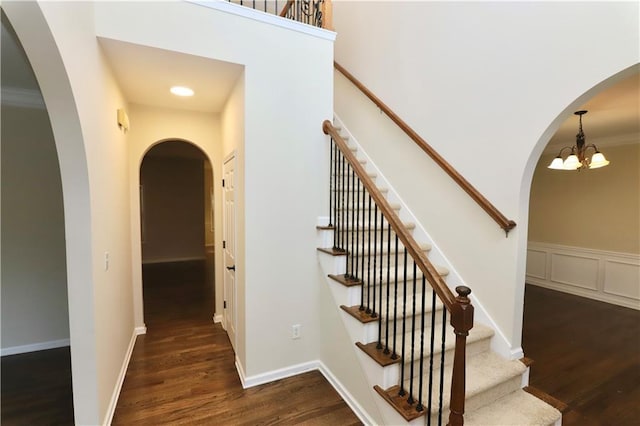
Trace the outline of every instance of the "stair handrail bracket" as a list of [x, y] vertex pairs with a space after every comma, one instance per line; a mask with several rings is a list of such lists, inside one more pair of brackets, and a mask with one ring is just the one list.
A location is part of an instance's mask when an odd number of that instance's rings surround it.
[[422, 273], [450, 315], [449, 321], [454, 330], [456, 339], [455, 344], [453, 366], [453, 378], [451, 384], [451, 392], [449, 424], [457, 426], [463, 424], [463, 419], [465, 399], [465, 385], [466, 339], [473, 325], [473, 315], [474, 309], [468, 297], [471, 291], [468, 287], [460, 286], [456, 288], [457, 297], [453, 293], [413, 236], [406, 228], [383, 194], [377, 187], [339, 132], [329, 120], [325, 120], [322, 126], [323, 132], [331, 137], [332, 141], [363, 185], [378, 209], [387, 220], [388, 224]]
[[502, 213], [434, 149], [412, 128], [361, 82], [341, 65], [334, 61], [334, 67], [350, 81], [384, 113], [437, 164], [503, 229], [507, 235], [516, 226], [516, 222], [509, 219]]

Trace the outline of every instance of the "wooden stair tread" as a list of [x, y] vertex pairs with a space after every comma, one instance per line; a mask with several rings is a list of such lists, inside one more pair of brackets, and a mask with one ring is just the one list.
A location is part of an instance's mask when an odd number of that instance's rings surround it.
[[356, 346], [358, 347], [380, 365], [383, 367], [401, 362], [401, 358], [399, 356], [393, 360], [391, 353], [385, 354], [383, 349], [379, 349], [377, 346], [377, 342], [373, 342], [366, 344], [360, 342], [356, 342]]
[[548, 404], [562, 413], [567, 412], [569, 405], [560, 400], [539, 389], [531, 386], [527, 386], [522, 389], [526, 392], [534, 396]]
[[408, 393], [403, 396], [399, 395], [400, 388], [398, 385], [390, 387], [386, 391], [377, 385], [373, 387], [379, 395], [384, 399], [408, 422], [409, 422], [425, 414], [426, 410], [419, 411], [416, 409], [417, 403], [410, 404], [408, 400]]
[[332, 256], [346, 256], [348, 252], [334, 248], [317, 248], [318, 251], [328, 254]]
[[359, 305], [350, 306], [342, 305], [339, 307], [362, 323], [376, 322], [379, 318], [377, 317], [372, 317], [370, 313], [368, 313], [364, 310], [361, 310]]
[[355, 286], [359, 286], [363, 283], [359, 280], [354, 280], [350, 278], [347, 278], [345, 274], [339, 275], [329, 274], [328, 277], [341, 284], [348, 287]]

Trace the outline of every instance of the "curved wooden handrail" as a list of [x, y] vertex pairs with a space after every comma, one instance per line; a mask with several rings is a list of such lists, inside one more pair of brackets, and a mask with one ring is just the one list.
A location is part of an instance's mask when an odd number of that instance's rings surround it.
[[286, 16], [290, 9], [293, 5], [295, 1], [296, 0], [288, 0], [287, 2], [280, 13], [279, 14], [280, 17], [286, 17]]
[[384, 196], [376, 186], [356, 157], [349, 148], [347, 144], [329, 120], [325, 120], [322, 127], [325, 134], [330, 135], [361, 181], [373, 199], [393, 230], [416, 263], [417, 266], [422, 272], [449, 312], [453, 312], [456, 302], [455, 297], [449, 288], [413, 237], [405, 227], [398, 216], [393, 210]]
[[356, 78], [337, 62], [334, 62], [334, 67], [349, 80], [375, 104], [397, 125], [428, 155], [487, 213], [507, 233], [517, 225], [514, 221], [508, 219], [455, 169], [405, 122], [384, 103]]

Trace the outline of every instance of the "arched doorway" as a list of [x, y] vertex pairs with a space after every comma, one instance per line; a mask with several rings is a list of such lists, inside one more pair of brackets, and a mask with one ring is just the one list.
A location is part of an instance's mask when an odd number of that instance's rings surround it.
[[[632, 336], [640, 333], [640, 290], [637, 279], [640, 269], [639, 217], [640, 211], [640, 112], [637, 100], [640, 95], [640, 68], [635, 66], [610, 78], [585, 93], [562, 113], [547, 148], [536, 158], [530, 189], [526, 284], [523, 336], [523, 347], [527, 356], [535, 360], [530, 377], [530, 384], [569, 404], [565, 415], [569, 424], [613, 423], [624, 424], [638, 415], [630, 389], [637, 383], [637, 341]], [[601, 169], [575, 171], [551, 170], [547, 168], [562, 146], [574, 146], [580, 121], [572, 114], [574, 110], [589, 110], [583, 121], [587, 144], [594, 143], [612, 164]], [[608, 398], [606, 410], [597, 402]]]
[[198, 147], [188, 142], [179, 140], [168, 140], [157, 144], [147, 151], [140, 165], [140, 211], [144, 318], [148, 330], [165, 321], [177, 321], [191, 315], [204, 315], [208, 321], [212, 318], [215, 304], [214, 251], [213, 174], [211, 163], [205, 153]]
[[41, 93], [46, 105], [60, 168], [60, 179], [63, 193], [64, 229], [64, 245], [66, 253], [66, 276], [67, 298], [73, 396], [73, 416], [77, 424], [90, 424], [98, 422], [98, 398], [96, 370], [96, 350], [93, 332], [95, 321], [94, 315], [91, 232], [91, 216], [88, 173], [83, 136], [68, 75], [56, 44], [39, 4], [35, 2], [10, 2], [2, 4], [2, 9], [14, 29], [32, 67]]

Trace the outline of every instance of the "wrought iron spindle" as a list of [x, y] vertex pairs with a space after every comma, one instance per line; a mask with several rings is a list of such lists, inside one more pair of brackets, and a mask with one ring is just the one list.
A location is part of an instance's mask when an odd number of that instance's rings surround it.
[[365, 292], [365, 259], [365, 231], [364, 233], [366, 213], [368, 207], [366, 204], [366, 196], [367, 194], [366, 189], [363, 184], [362, 195], [362, 201], [363, 205], [362, 212], [362, 226], [357, 229], [363, 229], [359, 233], [362, 243], [362, 252], [363, 256], [361, 260], [361, 301], [359, 309], [361, 311], [365, 310], [364, 302]]
[[398, 236], [399, 235], [395, 234], [395, 252], [394, 283], [394, 303], [393, 324], [393, 328], [392, 353], [391, 358], [395, 360], [398, 356], [396, 351], [397, 333], [397, 312], [398, 290], [398, 249], [399, 241]]
[[[365, 311], [368, 315], [371, 313], [370, 304], [371, 266], [371, 205], [372, 199], [370, 194], [368, 194], [368, 208], [367, 206], [368, 214], [368, 221], [365, 225], [367, 229], [367, 244], [368, 248], [367, 253], [367, 302], [365, 307]], [[364, 228], [363, 231], [364, 234]]]
[[[352, 177], [351, 192], [351, 226], [353, 230], [355, 223], [355, 211], [356, 209], [355, 200], [356, 190], [355, 192], [356, 182], [356, 176], [355, 169], [351, 168]], [[349, 255], [351, 262], [349, 272], [350, 270], [350, 280], [355, 280], [355, 275], [354, 264], [356, 253], [355, 238], [355, 234], [352, 229], [351, 236], [351, 249]], [[358, 184], [360, 182], [358, 178]]]
[[329, 177], [330, 181], [329, 208], [329, 222], [328, 226], [331, 227], [333, 226], [333, 219], [334, 215], [333, 208], [333, 194], [334, 176], [333, 178], [334, 170], [334, 164], [333, 159], [334, 153], [334, 143], [333, 138], [331, 138], [330, 149], [330, 173]]
[[345, 222], [345, 240], [343, 241], [344, 251], [346, 256], [345, 279], [348, 282], [351, 278], [350, 269], [352, 261], [351, 256], [352, 252], [349, 251], [349, 232], [353, 233], [353, 223], [349, 221], [350, 202], [351, 200], [350, 193], [352, 193], [353, 187], [351, 186], [352, 174], [352, 169], [351, 164], [347, 161], [345, 161], [346, 165], [346, 177], [345, 192], [346, 202], [344, 208]]
[[[431, 316], [431, 323], [430, 346], [429, 374], [428, 393], [428, 405], [427, 412], [428, 426], [432, 425], [431, 424], [432, 401], [433, 395], [433, 371], [435, 344], [435, 325], [436, 327], [435, 318], [436, 313], [434, 308], [432, 309]], [[436, 293], [432, 291], [432, 306], [435, 307], [436, 299]]]
[[446, 333], [446, 324], [447, 310], [443, 308], [442, 313], [441, 344], [440, 365], [440, 372], [439, 405], [438, 409], [439, 417], [439, 426], [443, 425], [442, 424], [442, 418], [443, 414], [442, 412], [443, 400], [444, 378], [445, 347]]
[[347, 159], [341, 154], [342, 163], [341, 174], [341, 183], [342, 187], [341, 196], [341, 215], [342, 231], [340, 239], [340, 248], [341, 252], [345, 252], [345, 244], [346, 234], [348, 227], [345, 207], [346, 205], [345, 201], [346, 193], [348, 189], [345, 182]]
[[376, 247], [376, 257], [379, 251], [380, 262], [379, 275], [379, 307], [378, 312], [380, 317], [378, 323], [378, 338], [377, 349], [382, 349], [382, 318], [383, 312], [382, 308], [383, 295], [382, 297], [383, 274], [383, 253], [382, 246], [383, 248], [384, 230], [384, 216], [381, 210], [380, 215], [380, 243], [379, 247], [380, 248]]
[[357, 229], [359, 229], [360, 203], [361, 182], [359, 178], [357, 180], [357, 191], [353, 192], [357, 195], [356, 203], [355, 216], [354, 220], [355, 224], [353, 235], [356, 241], [355, 244], [355, 249], [356, 253], [354, 269], [354, 280], [358, 279], [358, 268], [359, 264], [362, 260], [362, 246], [359, 242], [360, 238], [358, 232], [357, 234]]
[[411, 331], [411, 352], [410, 375], [410, 379], [409, 392], [408, 403], [412, 405], [415, 401], [413, 395], [414, 395], [413, 390], [414, 379], [413, 375], [414, 371], [414, 363], [415, 341], [416, 330], [415, 329], [416, 305], [416, 286], [417, 266], [414, 260], [413, 263], [413, 271], [412, 308]]
[[[425, 317], [425, 300], [426, 280], [423, 274], [421, 282], [422, 282], [421, 289], [421, 309], [420, 344], [419, 369], [418, 397], [418, 403], [415, 410], [419, 412], [424, 411], [423, 400], [423, 376], [424, 354], [424, 339]], [[435, 310], [435, 306], [432, 306], [432, 310]]]
[[[373, 287], [371, 317], [373, 318], [377, 318], [376, 305], [376, 283], [377, 261], [376, 250], [377, 252], [378, 243], [377, 239], [378, 233], [378, 207], [377, 203], [374, 203], [374, 221], [373, 232], [374, 244], [373, 242], [374, 251], [369, 250], [369, 256], [373, 258], [372, 289]], [[370, 235], [371, 233], [371, 222], [369, 225]]]
[[391, 226], [389, 225], [387, 229], [387, 260], [386, 265], [387, 265], [386, 288], [386, 312], [385, 335], [385, 344], [384, 353], [388, 355], [390, 353], [389, 346], [389, 324], [391, 319], [390, 316], [390, 305], [389, 307], [390, 292], [391, 280], [390, 282], [391, 264], [390, 266], [391, 258]]
[[[403, 257], [403, 294], [402, 327], [401, 350], [401, 357], [403, 364], [406, 360], [405, 353], [405, 344], [406, 322], [407, 283], [407, 250], [404, 246], [403, 252], [404, 256]], [[404, 365], [399, 372], [401, 372], [400, 383], [400, 388], [399, 395], [403, 397], [406, 393], [404, 389], [404, 374], [405, 370]]]
[[339, 203], [340, 183], [339, 176], [339, 172], [341, 165], [341, 158], [338, 147], [336, 145], [334, 163], [335, 179], [334, 186], [332, 189], [334, 197], [334, 208], [335, 212], [334, 216], [335, 220], [334, 237], [334, 250], [339, 251], [340, 236], [341, 230]]

